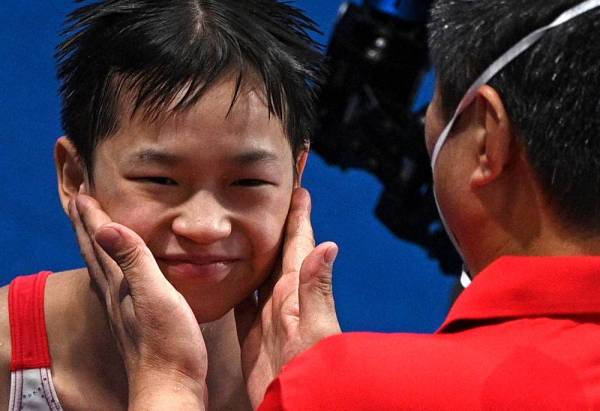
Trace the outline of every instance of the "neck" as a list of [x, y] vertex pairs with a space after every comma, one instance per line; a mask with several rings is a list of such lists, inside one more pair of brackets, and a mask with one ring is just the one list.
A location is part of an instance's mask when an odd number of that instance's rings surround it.
[[250, 409], [250, 404], [247, 395], [241, 367], [241, 354], [237, 334], [233, 309], [220, 319], [209, 323], [200, 324], [207, 349], [209, 365], [207, 379], [207, 384], [209, 395], [209, 402], [211, 409]]
[[469, 225], [469, 230], [462, 231], [463, 252], [470, 271], [475, 275], [499, 257], [508, 255], [521, 256], [541, 256], [594, 255], [600, 254], [600, 236], [585, 235], [562, 223], [554, 208], [543, 193], [531, 169], [523, 162], [506, 177], [488, 190], [480, 192], [471, 202], [479, 204]]

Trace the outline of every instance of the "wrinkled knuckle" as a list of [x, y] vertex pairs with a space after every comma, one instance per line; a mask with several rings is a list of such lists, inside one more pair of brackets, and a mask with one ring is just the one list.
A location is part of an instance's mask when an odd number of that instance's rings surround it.
[[143, 251], [138, 247], [131, 247], [125, 250], [124, 250], [117, 256], [116, 261], [121, 268], [122, 269], [127, 271], [134, 270], [140, 263], [143, 257]]
[[329, 278], [316, 277], [313, 281], [311, 285], [313, 290], [323, 296], [327, 297], [331, 297], [333, 294], [333, 287], [332, 283]]
[[306, 225], [310, 225], [310, 222], [307, 217], [303, 212], [299, 212], [298, 211], [290, 215], [290, 225], [289, 225], [293, 232], [294, 231], [301, 231]]
[[294, 234], [299, 232], [301, 227], [301, 218], [297, 215], [290, 215], [288, 218], [287, 229], [288, 235], [294, 235]]

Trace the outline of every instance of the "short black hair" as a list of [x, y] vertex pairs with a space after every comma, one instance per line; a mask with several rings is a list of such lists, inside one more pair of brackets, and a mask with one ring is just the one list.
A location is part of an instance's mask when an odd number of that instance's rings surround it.
[[91, 170], [94, 150], [98, 143], [118, 130], [121, 109], [119, 103], [124, 91], [134, 91], [134, 113], [141, 110], [150, 118], [157, 118], [166, 112], [177, 113], [192, 107], [209, 88], [227, 74], [233, 73], [237, 80], [233, 105], [241, 87], [253, 78], [262, 80], [269, 112], [281, 119], [294, 154], [298, 153], [310, 139], [313, 125], [315, 93], [323, 78], [323, 71], [321, 47], [309, 36], [318, 30], [314, 22], [292, 5], [275, 0], [104, 0], [82, 5], [67, 17], [61, 43], [56, 54], [62, 101], [62, 125], [66, 134], [74, 143], [84, 164]]
[[[600, 8], [590, 11], [549, 32], [534, 46], [498, 73], [489, 84], [499, 93], [504, 102], [510, 119], [546, 195], [564, 223], [581, 231], [595, 234], [600, 233], [600, 100]], [[582, 1], [574, 0], [438, 0], [432, 6], [429, 27], [429, 43], [431, 58], [437, 72], [442, 107], [448, 117], [453, 113], [467, 89], [492, 62], [529, 33], [551, 22], [563, 12]]]

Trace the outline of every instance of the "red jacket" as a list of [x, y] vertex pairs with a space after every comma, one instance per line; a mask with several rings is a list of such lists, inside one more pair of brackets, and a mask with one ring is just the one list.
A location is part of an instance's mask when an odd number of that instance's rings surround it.
[[291, 362], [269, 388], [260, 410], [516, 410], [600, 410], [600, 257], [503, 257], [481, 272], [455, 303], [442, 327], [433, 335], [356, 333], [344, 334], [323, 341]]

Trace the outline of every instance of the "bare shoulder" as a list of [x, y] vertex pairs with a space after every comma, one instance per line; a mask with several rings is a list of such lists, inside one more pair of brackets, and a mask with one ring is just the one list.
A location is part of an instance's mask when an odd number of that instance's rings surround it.
[[[10, 368], [12, 351], [11, 336], [9, 309], [9, 286], [0, 288], [0, 410], [4, 409], [8, 409], [9, 403], [11, 379]], [[64, 277], [57, 274], [57, 278]]]
[[[9, 403], [11, 379], [10, 369], [12, 350], [8, 295], [9, 297], [9, 286], [0, 288], [0, 410], [4, 409], [8, 409]], [[66, 272], [64, 273], [58, 273], [50, 277], [48, 284], [55, 283], [62, 285], [68, 278], [73, 276], [72, 272]], [[49, 297], [48, 288], [58, 288], [56, 287], [47, 287], [46, 292], [46, 297]], [[55, 299], [50, 296], [46, 301]], [[46, 312], [49, 308], [46, 303]], [[57, 292], [49, 292], [52, 294]], [[52, 311], [53, 307], [49, 309]]]
[[10, 380], [11, 342], [11, 338], [8, 308], [8, 286], [0, 288], [0, 409], [8, 409], [10, 392]]

